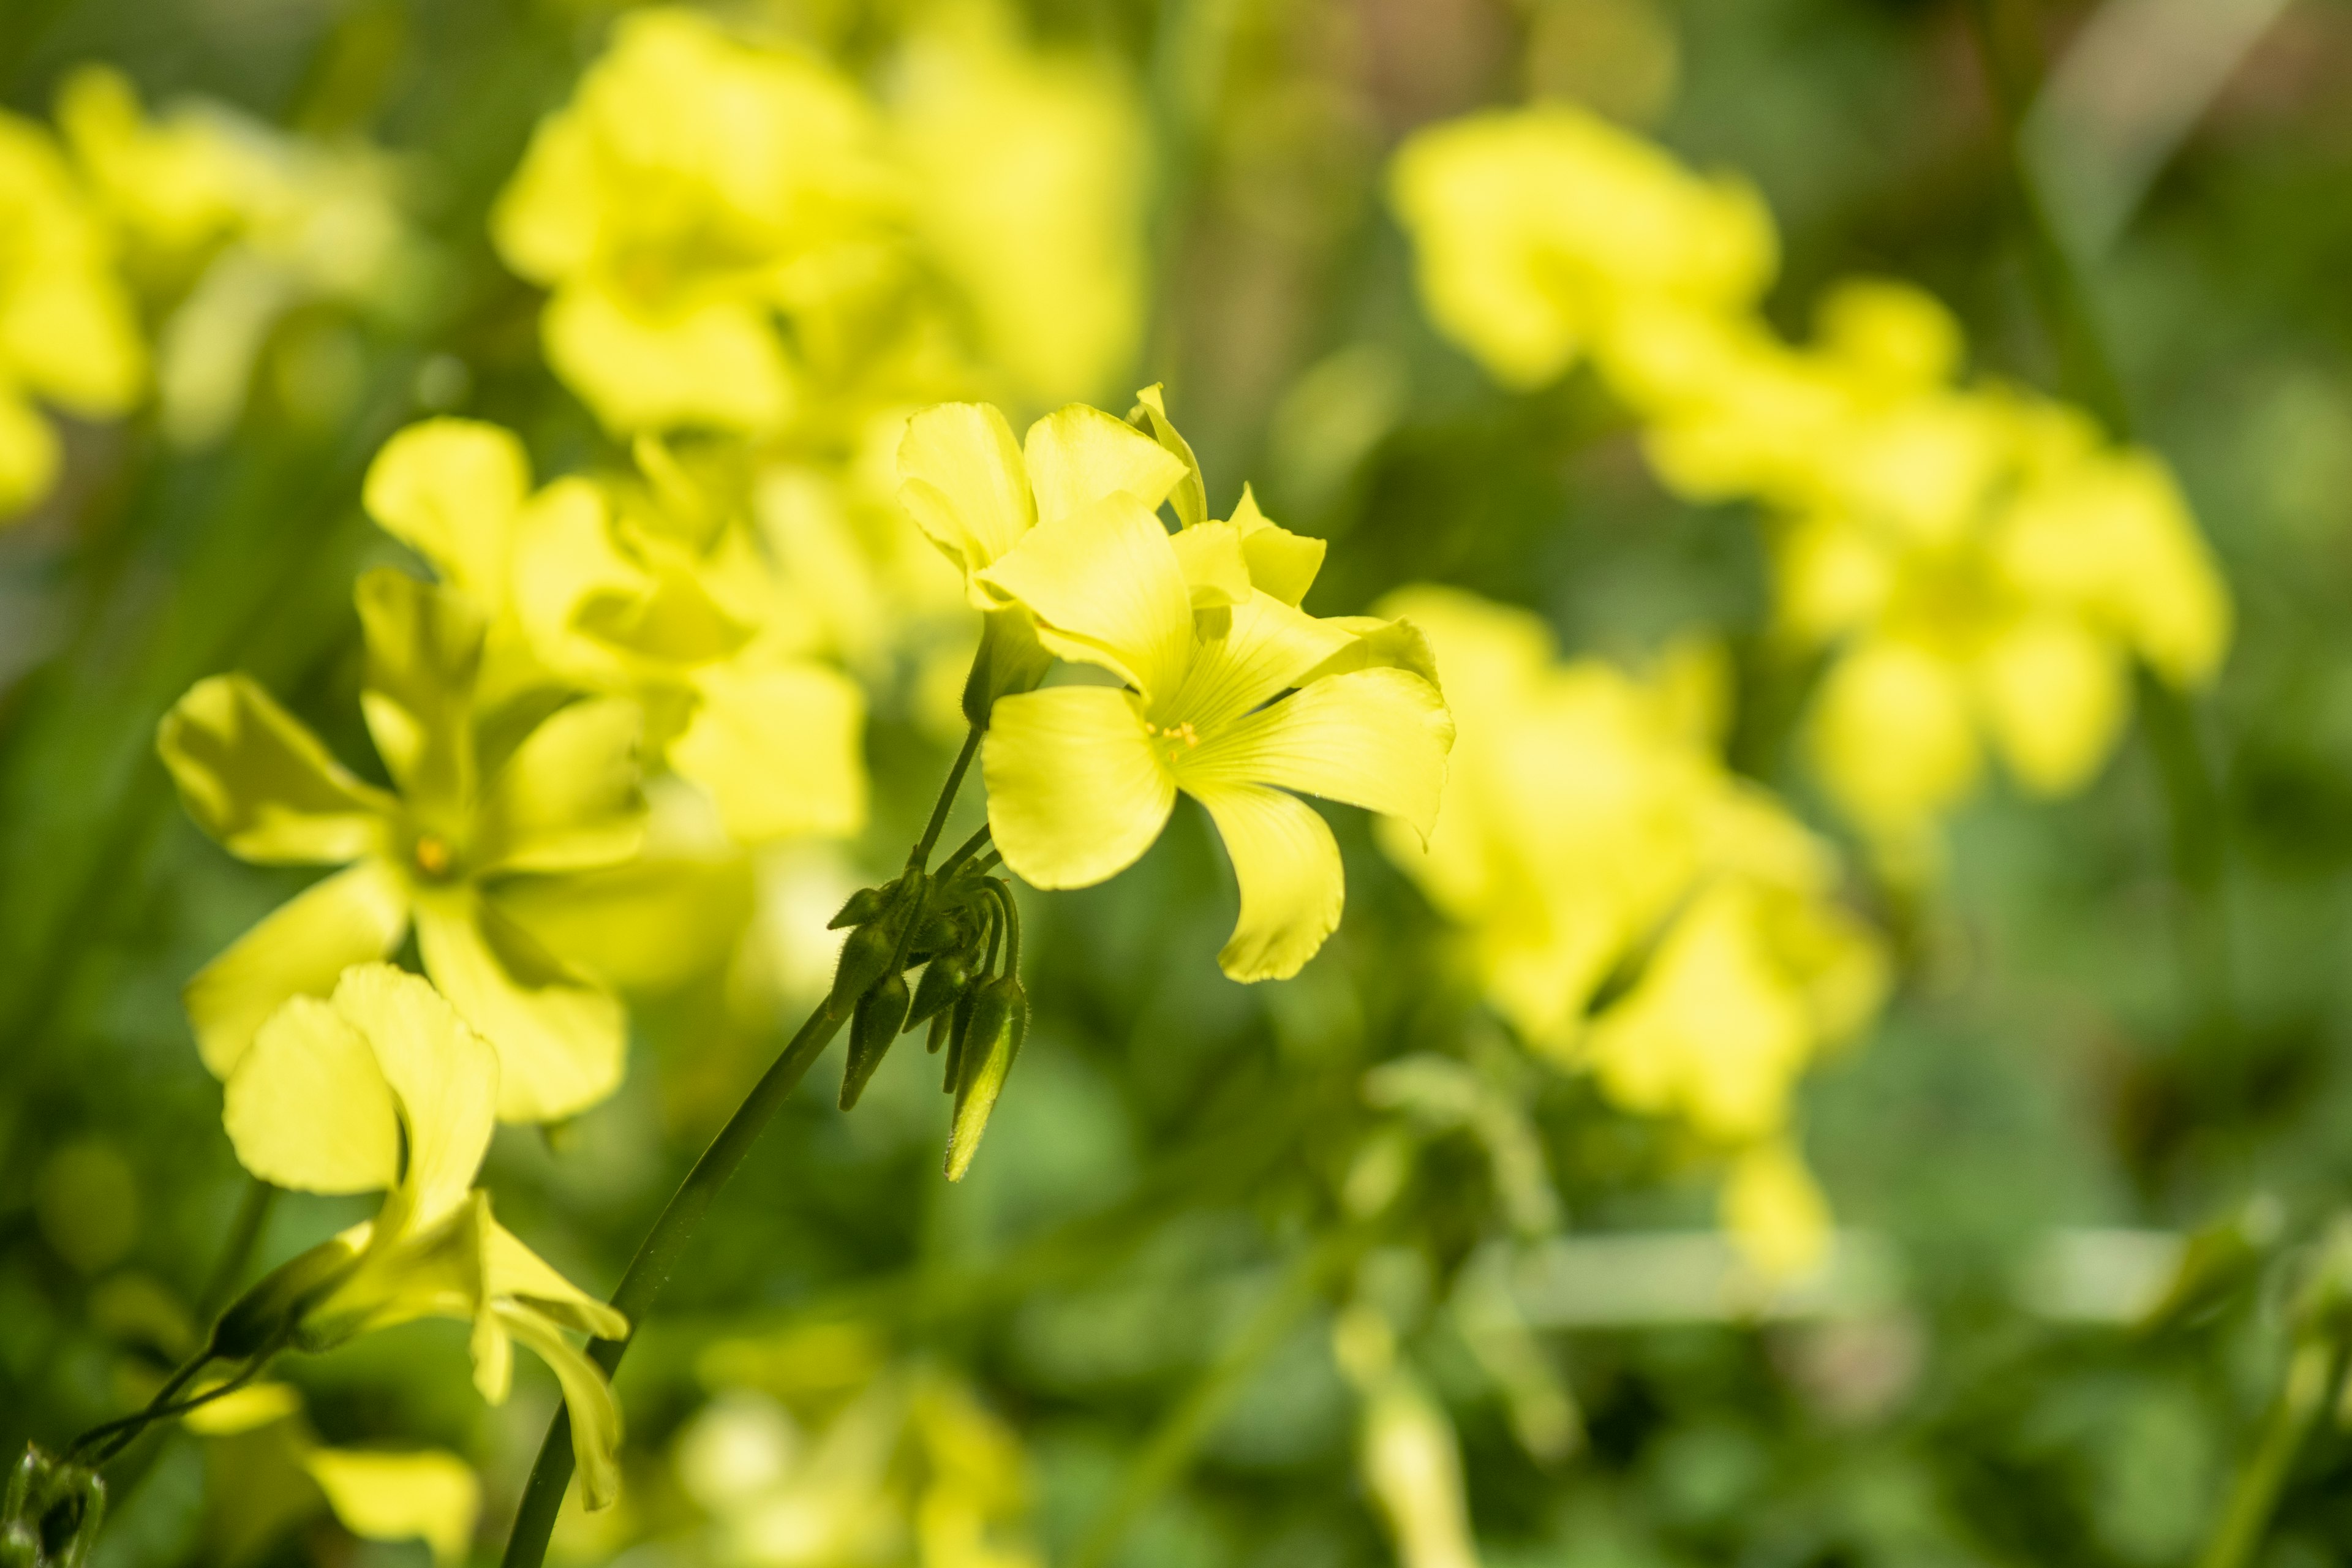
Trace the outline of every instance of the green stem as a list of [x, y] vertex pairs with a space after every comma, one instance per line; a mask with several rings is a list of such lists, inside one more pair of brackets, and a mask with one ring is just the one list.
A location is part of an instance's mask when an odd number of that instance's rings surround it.
[[940, 834], [969, 767], [982, 742], [983, 731], [975, 726], [971, 728], [940, 793], [924, 832], [909, 857], [908, 867], [915, 868], [925, 867]]
[[2329, 1394], [2342, 1379], [2345, 1363], [2344, 1351], [2323, 1342], [2307, 1342], [2295, 1349], [2279, 1393], [2267, 1415], [2261, 1441], [2241, 1473], [2221, 1520], [2200, 1561], [2200, 1568], [2246, 1568], [2261, 1546], [2294, 1460]]
[[[703, 1217], [759, 1138], [845, 1021], [820, 1004], [706, 1150], [645, 1237], [610, 1302], [630, 1321], [630, 1333], [620, 1340], [595, 1340], [589, 1348], [592, 1360], [609, 1376], [617, 1367], [663, 1289], [678, 1266]], [[555, 1415], [529, 1479], [502, 1562], [506, 1568], [539, 1568], [574, 1466], [568, 1407]]]
[[986, 845], [992, 831], [992, 824], [985, 823], [942, 861], [936, 874], [942, 881]]
[[195, 1315], [199, 1323], [210, 1323], [228, 1302], [250, 1262], [279, 1190], [259, 1178], [252, 1178], [242, 1199], [228, 1238], [210, 1277], [198, 1300]]
[[1252, 1314], [1217, 1363], [1163, 1419], [1131, 1464], [1116, 1496], [1092, 1523], [1073, 1553], [1070, 1568], [1104, 1568], [1142, 1511], [1182, 1476], [1197, 1449], [1261, 1365], [1318, 1300], [1327, 1280], [1364, 1245], [1361, 1234], [1350, 1231], [1328, 1235], [1300, 1257]]

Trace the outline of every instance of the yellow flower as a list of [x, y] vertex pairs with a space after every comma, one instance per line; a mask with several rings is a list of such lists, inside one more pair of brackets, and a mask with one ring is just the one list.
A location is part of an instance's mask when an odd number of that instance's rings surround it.
[[378, 963], [347, 970], [328, 1000], [299, 995], [270, 1016], [227, 1079], [223, 1121], [240, 1163], [275, 1185], [320, 1194], [385, 1193], [381, 1213], [286, 1265], [250, 1291], [241, 1309], [271, 1321], [263, 1335], [308, 1352], [329, 1350], [359, 1335], [430, 1316], [469, 1322], [477, 1390], [493, 1405], [508, 1396], [516, 1340], [536, 1352], [556, 1373], [567, 1405], [587, 1506], [600, 1509], [617, 1496], [621, 1414], [604, 1374], [565, 1331], [614, 1339], [628, 1333], [627, 1320], [572, 1285], [492, 1218], [488, 1195], [472, 1184], [488, 1147], [499, 1100], [499, 1057], [425, 980]]
[[1050, 653], [1107, 671], [1123, 686], [1066, 685], [1000, 698], [982, 755], [993, 836], [1010, 868], [1038, 888], [1071, 888], [1099, 882], [1132, 863], [1159, 837], [1180, 789], [1201, 802], [1218, 826], [1241, 885], [1241, 920], [1219, 959], [1228, 975], [1247, 982], [1294, 974], [1337, 926], [1344, 896], [1339, 847], [1320, 816], [1287, 790], [1307, 791], [1399, 817], [1424, 833], [1434, 816], [1454, 724], [1433, 683], [1409, 668], [1367, 666], [1362, 624], [1319, 621], [1232, 574], [1240, 557], [1237, 528], [1221, 552], [1180, 550], [1192, 530], [1172, 539], [1142, 499], [1117, 489], [1078, 510], [974, 543], [1001, 552], [972, 576], [976, 588], [1024, 608]]
[[492, 217], [493, 239], [510, 268], [553, 291], [541, 326], [550, 364], [612, 429], [630, 431], [694, 426], [771, 433], [794, 414], [801, 376], [778, 317], [824, 310], [839, 293], [866, 284], [879, 225], [899, 200], [873, 112], [850, 83], [821, 61], [793, 50], [747, 46], [693, 12], [658, 7], [622, 18], [608, 53], [587, 71], [572, 103], [543, 121]]
[[479, 422], [438, 418], [409, 427], [387, 443], [369, 472], [363, 499], [379, 523], [416, 550], [489, 617], [483, 678], [486, 704], [543, 683], [625, 699], [643, 712], [645, 749], [709, 795], [731, 835], [748, 844], [795, 834], [850, 835], [866, 820], [862, 693], [841, 672], [804, 656], [782, 614], [782, 595], [737, 503], [702, 485], [657, 441], [637, 445], [646, 482], [631, 486], [562, 479], [532, 493], [528, 458], [511, 433]]
[[1778, 258], [1771, 220], [1753, 189], [1735, 179], [1703, 180], [1680, 168], [1669, 155], [1582, 110], [1553, 103], [1528, 110], [1482, 113], [1418, 132], [1400, 151], [1391, 173], [1391, 198], [1415, 246], [1421, 292], [1435, 323], [1506, 384], [1529, 388], [1549, 381], [1614, 336], [1684, 314], [1727, 315], [1751, 308], [1769, 281]]
[[224, 1079], [236, 1070], [262, 1023], [290, 996], [325, 994], [349, 965], [392, 954], [414, 927], [426, 970], [499, 1052], [500, 1116], [525, 1122], [570, 1116], [610, 1094], [625, 1068], [625, 1020], [615, 998], [551, 954], [500, 908], [501, 887], [514, 878], [558, 876], [615, 865], [635, 855], [644, 830], [635, 755], [640, 720], [633, 704], [607, 700], [568, 704], [505, 746], [485, 747], [474, 698], [484, 626], [465, 599], [389, 569], [363, 575], [357, 595], [368, 653], [362, 711], [398, 795], [362, 783], [249, 678], [233, 674], [199, 681], [163, 721], [157, 744], [192, 816], [235, 855], [256, 863], [347, 865], [268, 917], [194, 976], [184, 996], [206, 1066]]
[[34, 405], [37, 399], [83, 417], [102, 417], [126, 412], [142, 390], [147, 366], [130, 300], [116, 272], [114, 247], [47, 134], [25, 121], [0, 111], [0, 524], [46, 497], [56, 481], [61, 458], [57, 436]]

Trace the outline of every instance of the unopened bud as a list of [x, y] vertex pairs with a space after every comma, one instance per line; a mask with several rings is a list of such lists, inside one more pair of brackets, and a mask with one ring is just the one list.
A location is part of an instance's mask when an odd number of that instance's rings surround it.
[[215, 1325], [207, 1348], [215, 1359], [241, 1361], [291, 1341], [305, 1310], [332, 1289], [357, 1263], [359, 1254], [350, 1243], [337, 1237], [313, 1247], [268, 1273], [226, 1310]]
[[891, 1045], [903, 1029], [910, 998], [903, 974], [893, 973], [859, 997], [853, 1017], [845, 1076], [839, 1101], [842, 1110], [852, 1109]]
[[895, 884], [863, 889], [853, 894], [828, 923], [828, 930], [866, 925], [879, 917], [888, 907], [891, 890]]
[[102, 1478], [92, 1468], [54, 1458], [37, 1446], [29, 1444], [0, 1501], [0, 1564], [7, 1568], [80, 1568], [89, 1559], [105, 1516], [106, 1490]]
[[949, 1181], [960, 1181], [971, 1165], [991, 1114], [1025, 1036], [1027, 1007], [1025, 994], [1017, 979], [1008, 974], [988, 982], [976, 993], [968, 1028], [959, 1055], [956, 1100], [945, 1165]]
[[834, 984], [825, 1005], [827, 1012], [837, 1017], [845, 1005], [865, 995], [893, 970], [898, 959], [898, 936], [890, 921], [879, 921], [857, 927], [845, 942], [837, 965]]
[[916, 989], [907, 1023], [909, 1028], [946, 1011], [971, 985], [974, 963], [967, 952], [949, 952], [929, 961]]

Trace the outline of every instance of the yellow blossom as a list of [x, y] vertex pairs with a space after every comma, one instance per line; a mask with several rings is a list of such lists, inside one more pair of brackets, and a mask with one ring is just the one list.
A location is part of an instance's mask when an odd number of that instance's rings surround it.
[[43, 499], [56, 482], [62, 458], [58, 436], [35, 405], [41, 401], [74, 416], [97, 419], [126, 412], [143, 389], [147, 363], [131, 303], [116, 269], [116, 248], [48, 135], [38, 127], [0, 110], [0, 525]]
[[477, 729], [476, 680], [485, 633], [467, 599], [387, 568], [363, 576], [357, 594], [369, 653], [362, 711], [398, 794], [362, 783], [247, 676], [216, 676], [197, 683], [162, 721], [157, 745], [193, 817], [235, 855], [256, 863], [344, 865], [250, 931], [191, 980], [184, 997], [205, 1064], [223, 1078], [236, 1071], [261, 1025], [289, 996], [325, 994], [349, 965], [392, 954], [414, 928], [426, 970], [499, 1054], [500, 1115], [510, 1121], [567, 1117], [608, 1096], [623, 1076], [626, 1023], [616, 998], [549, 952], [501, 908], [501, 889], [515, 879], [562, 876], [617, 864], [635, 855], [643, 832], [636, 756], [640, 718], [633, 704], [603, 699], [563, 705], [522, 736], [488, 747]]
[[347, 970], [329, 999], [297, 996], [270, 1016], [227, 1079], [223, 1121], [242, 1164], [275, 1185], [323, 1194], [384, 1193], [383, 1210], [267, 1277], [223, 1321], [235, 1324], [243, 1312], [266, 1324], [262, 1342], [321, 1352], [362, 1334], [428, 1316], [470, 1323], [476, 1387], [487, 1401], [502, 1404], [510, 1387], [514, 1342], [519, 1341], [550, 1364], [562, 1388], [588, 1507], [605, 1507], [617, 1496], [621, 1414], [604, 1374], [566, 1331], [612, 1339], [629, 1332], [625, 1318], [572, 1285], [492, 1218], [488, 1195], [474, 1186], [499, 1105], [499, 1057], [424, 979], [376, 963]]

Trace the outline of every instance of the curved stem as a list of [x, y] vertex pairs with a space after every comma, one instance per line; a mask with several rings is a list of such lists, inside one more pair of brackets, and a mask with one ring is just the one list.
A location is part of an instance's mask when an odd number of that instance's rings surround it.
[[939, 795], [927, 826], [908, 858], [908, 867], [919, 868], [925, 866], [944, 826], [965, 775], [982, 739], [983, 731], [976, 726], [970, 729]]
[[947, 878], [967, 860], [987, 845], [992, 832], [992, 825], [984, 822], [974, 833], [942, 861], [936, 874], [941, 880]]
[[[589, 1356], [609, 1376], [615, 1369], [681, 1259], [705, 1213], [740, 1165], [751, 1147], [845, 1022], [820, 1005], [708, 1147], [646, 1237], [610, 1300], [631, 1322], [627, 1338], [593, 1342]], [[574, 1465], [568, 1407], [555, 1415], [529, 1479], [502, 1562], [508, 1568], [536, 1568], [541, 1562]]]

